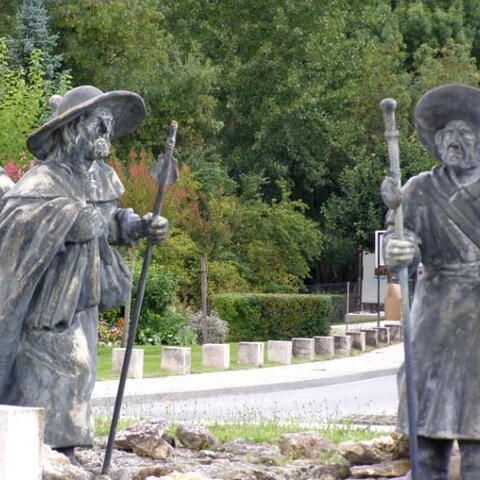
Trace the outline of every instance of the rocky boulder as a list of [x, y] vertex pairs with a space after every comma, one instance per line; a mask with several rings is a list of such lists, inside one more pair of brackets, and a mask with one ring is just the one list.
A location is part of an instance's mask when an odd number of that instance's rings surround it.
[[404, 436], [393, 432], [390, 436], [380, 437], [372, 440], [360, 442], [343, 442], [338, 445], [338, 452], [346, 458], [351, 464], [356, 465], [374, 464], [408, 457], [408, 439]]
[[165, 421], [161, 419], [152, 419], [140, 422], [119, 433], [116, 438], [115, 444], [117, 448], [129, 451], [133, 451], [136, 455], [150, 457], [156, 459], [165, 459], [173, 455], [174, 450], [170, 443], [164, 439], [165, 432], [167, 425]]
[[52, 449], [47, 445], [43, 445], [43, 473], [42, 480], [92, 480], [93, 476], [81, 468], [74, 466], [66, 456]]
[[292, 459], [301, 458], [317, 458], [322, 455], [329, 452], [335, 452], [337, 448], [335, 444], [312, 432], [300, 432], [302, 433], [283, 434], [279, 440], [279, 447], [282, 454]]
[[363, 479], [368, 478], [397, 478], [408, 473], [410, 469], [410, 463], [408, 459], [401, 460], [394, 460], [373, 465], [359, 466], [355, 466], [351, 467], [350, 472], [352, 478], [359, 478]]
[[213, 446], [218, 443], [218, 442], [212, 433], [207, 429], [201, 426], [193, 426], [179, 425], [176, 431], [176, 435], [178, 439], [184, 446], [193, 450], [200, 450], [207, 449]]

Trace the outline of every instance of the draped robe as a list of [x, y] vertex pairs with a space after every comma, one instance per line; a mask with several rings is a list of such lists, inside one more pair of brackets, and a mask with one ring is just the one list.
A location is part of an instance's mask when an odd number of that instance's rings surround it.
[[[451, 169], [445, 166], [438, 166], [409, 180], [403, 188], [402, 197], [406, 234], [417, 246], [416, 263], [421, 259], [425, 270], [417, 284], [411, 311], [413, 330], [414, 373], [416, 384], [418, 435], [434, 438], [480, 440], [480, 180], [466, 186], [460, 184]], [[404, 371], [403, 366], [399, 373], [399, 385], [400, 401], [398, 426], [400, 431], [408, 433]], [[386, 236], [386, 243], [394, 234], [391, 221]]]
[[[3, 208], [0, 212], [0, 403], [28, 406], [42, 407], [46, 409], [45, 442], [54, 447], [63, 447], [92, 444], [89, 401], [95, 381], [96, 361], [97, 318], [99, 310], [121, 304], [128, 294], [129, 272], [120, 255], [109, 244], [130, 245], [136, 241], [139, 218], [129, 209], [118, 209], [117, 202], [124, 189], [113, 169], [103, 162], [95, 162], [90, 171], [84, 174], [52, 160], [47, 160], [32, 169], [2, 197]], [[72, 230], [78, 217], [87, 206], [92, 206], [100, 213], [105, 225], [104, 233], [84, 242], [77, 241]]]

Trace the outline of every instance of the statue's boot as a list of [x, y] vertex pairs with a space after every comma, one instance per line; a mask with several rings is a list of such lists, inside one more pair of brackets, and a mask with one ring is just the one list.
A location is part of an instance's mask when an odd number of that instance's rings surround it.
[[[453, 440], [447, 439], [436, 439], [418, 436], [418, 440], [420, 475], [421, 480], [448, 480], [448, 475], [450, 459], [453, 446]], [[477, 479], [479, 478], [477, 470]], [[465, 480], [463, 476], [461, 480]]]
[[59, 451], [57, 452], [61, 453], [67, 457], [72, 465], [77, 466], [81, 466], [77, 459], [76, 458], [74, 452], [74, 447], [63, 447], [59, 448], [55, 448], [54, 450]]
[[480, 441], [474, 441], [460, 440], [458, 441], [461, 454], [461, 480], [478, 480], [480, 477]]

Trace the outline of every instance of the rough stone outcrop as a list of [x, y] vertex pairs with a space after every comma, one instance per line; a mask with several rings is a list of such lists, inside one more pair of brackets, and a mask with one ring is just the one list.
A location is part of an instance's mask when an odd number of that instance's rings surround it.
[[82, 468], [72, 465], [69, 459], [64, 455], [52, 449], [47, 445], [43, 445], [43, 473], [42, 480], [92, 480], [93, 476]]
[[404, 458], [408, 457], [408, 440], [405, 436], [395, 433], [368, 441], [358, 442], [343, 442], [338, 445], [338, 452], [346, 458], [351, 464], [356, 465], [372, 464]]
[[173, 455], [174, 450], [170, 443], [163, 438], [167, 425], [165, 421], [160, 419], [153, 419], [140, 422], [119, 433], [115, 442], [116, 446], [121, 449], [131, 451], [140, 456], [147, 456], [156, 459], [165, 459]]
[[176, 435], [178, 439], [185, 447], [195, 450], [207, 449], [218, 443], [217, 439], [214, 436], [207, 428], [201, 426], [183, 425], [179, 425], [176, 431]]
[[312, 432], [300, 432], [302, 433], [283, 434], [279, 440], [279, 447], [282, 454], [290, 458], [317, 458], [327, 452], [337, 451], [336, 445], [317, 434]]

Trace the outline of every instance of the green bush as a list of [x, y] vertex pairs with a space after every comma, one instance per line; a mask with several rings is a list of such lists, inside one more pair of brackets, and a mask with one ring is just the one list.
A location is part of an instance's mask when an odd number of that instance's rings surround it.
[[[136, 341], [141, 344], [168, 344], [173, 345], [181, 343], [181, 331], [185, 324], [186, 318], [184, 314], [171, 311], [169, 307], [174, 301], [177, 282], [172, 274], [157, 264], [151, 263], [149, 270], [148, 275], [139, 323], [136, 336]], [[133, 291], [134, 297], [137, 291], [141, 266], [141, 262], [138, 262], [134, 277]], [[135, 303], [135, 297], [132, 300], [132, 313]]]
[[212, 297], [212, 307], [229, 326], [229, 341], [250, 341], [283, 340], [295, 337], [310, 337], [316, 335], [327, 335], [329, 331], [332, 306], [331, 295], [266, 294], [254, 294], [217, 294]]

